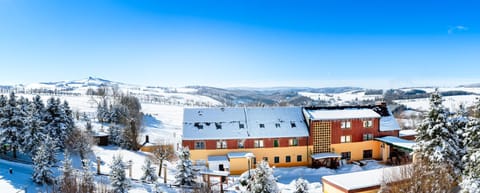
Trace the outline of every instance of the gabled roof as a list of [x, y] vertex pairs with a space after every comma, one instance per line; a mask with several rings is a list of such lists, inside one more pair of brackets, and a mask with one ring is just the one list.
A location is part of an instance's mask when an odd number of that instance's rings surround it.
[[236, 107], [224, 107], [220, 108], [186, 108], [184, 111], [183, 134], [183, 139], [189, 140], [224, 139], [241, 139], [264, 138], [299, 137], [305, 137], [309, 135], [308, 129], [303, 116], [301, 107], [246, 107], [242, 108]]

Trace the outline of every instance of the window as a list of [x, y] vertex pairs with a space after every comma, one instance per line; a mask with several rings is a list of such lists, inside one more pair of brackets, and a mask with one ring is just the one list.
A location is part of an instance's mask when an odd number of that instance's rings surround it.
[[279, 163], [280, 161], [279, 156], [275, 156], [274, 159], [274, 163]]
[[275, 127], [278, 128], [280, 128], [280, 123], [275, 123]]
[[265, 128], [265, 125], [263, 124], [259, 124], [260, 129], [261, 128]]
[[219, 130], [217, 129], [222, 129], [222, 127], [221, 123], [215, 123], [216, 129]]
[[254, 147], [257, 148], [263, 148], [264, 146], [263, 140], [254, 140]]
[[268, 157], [263, 157], [263, 160], [267, 162], [268, 162]]
[[365, 133], [367, 134], [363, 134], [363, 140], [365, 141], [374, 139], [373, 138], [373, 134], [369, 133]]
[[301, 162], [302, 160], [302, 155], [297, 155], [297, 162]]
[[369, 128], [373, 127], [373, 121], [371, 120], [364, 120], [363, 123], [363, 127], [365, 128]]
[[274, 147], [279, 147], [279, 140], [278, 139], [274, 139], [273, 144]]
[[291, 125], [291, 127], [294, 128], [296, 127], [295, 121], [294, 123], [292, 120]]
[[351, 158], [351, 152], [342, 152], [341, 155], [341, 159], [350, 160]]
[[243, 123], [240, 123], [239, 126], [240, 129], [243, 129], [245, 127]]
[[298, 146], [298, 139], [294, 138], [292, 139], [290, 139], [289, 142], [289, 146]]
[[195, 149], [205, 149], [205, 142], [203, 141], [196, 141], [195, 144]]
[[341, 143], [347, 143], [351, 142], [351, 136], [349, 135], [345, 136], [341, 136]]
[[199, 129], [203, 129], [203, 125], [201, 123], [197, 122], [196, 123], [195, 121], [194, 126]]
[[371, 159], [372, 157], [372, 155], [373, 151], [371, 150], [364, 150], [363, 153], [363, 159]]
[[238, 140], [238, 142], [237, 147], [240, 148], [244, 148], [244, 142], [246, 141], [242, 140]]
[[351, 122], [349, 121], [342, 121], [341, 124], [341, 128], [343, 129], [347, 129], [351, 128]]
[[288, 163], [292, 162], [291, 161], [291, 156], [286, 156], [285, 158], [285, 162]]
[[253, 164], [256, 165], [257, 163], [256, 157], [251, 158], [253, 159]]
[[226, 149], [227, 147], [227, 142], [222, 140], [218, 141], [217, 140], [216, 146], [217, 144], [217, 149]]

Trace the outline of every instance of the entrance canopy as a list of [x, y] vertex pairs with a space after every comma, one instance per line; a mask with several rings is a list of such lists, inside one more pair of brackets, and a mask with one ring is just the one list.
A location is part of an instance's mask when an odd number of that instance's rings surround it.
[[407, 140], [392, 136], [385, 136], [387, 137], [377, 138], [375, 140], [386, 143], [386, 144], [405, 149], [411, 151], [413, 151], [413, 147], [416, 143], [412, 141]]
[[330, 153], [318, 153], [311, 155], [311, 159], [312, 158], [315, 160], [321, 159], [334, 158], [341, 158], [341, 155], [337, 155], [339, 154], [328, 152]]

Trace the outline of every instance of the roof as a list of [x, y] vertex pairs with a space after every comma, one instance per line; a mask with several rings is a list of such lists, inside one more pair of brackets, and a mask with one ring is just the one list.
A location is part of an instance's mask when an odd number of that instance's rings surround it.
[[227, 162], [230, 160], [226, 157], [228, 156], [208, 156], [208, 162]]
[[331, 110], [325, 109], [305, 109], [306, 113], [309, 117], [310, 119], [315, 120], [329, 120], [350, 119], [372, 118], [380, 118], [381, 116], [377, 113], [371, 109], [335, 109]]
[[414, 129], [411, 129], [407, 130], [401, 130], [399, 131], [399, 135], [400, 137], [407, 136], [413, 136], [417, 135], [417, 133]]
[[389, 144], [390, 145], [391, 145], [413, 151], [413, 147], [416, 143], [412, 141], [407, 140], [392, 136], [384, 136], [386, 137], [376, 138], [376, 140]]
[[228, 158], [242, 158], [255, 157], [255, 155], [253, 153], [249, 152], [230, 152], [227, 154]]
[[389, 116], [382, 116], [380, 119], [380, 131], [389, 131], [400, 130], [400, 127], [397, 121], [391, 112]]
[[354, 190], [372, 187], [379, 186], [385, 179], [389, 179], [401, 176], [402, 168], [409, 167], [408, 166], [400, 166], [383, 168], [365, 171], [356, 172], [343, 174], [326, 176], [322, 177], [322, 180], [329, 182], [343, 189], [348, 190]]
[[190, 140], [225, 139], [242, 139], [265, 138], [300, 137], [307, 137], [309, 134], [302, 111], [302, 107], [246, 107], [242, 108], [236, 107], [223, 107], [221, 108], [187, 108], [184, 110], [183, 133], [183, 139]]
[[335, 153], [318, 153], [311, 155], [312, 158], [316, 160], [320, 159], [331, 158], [341, 158], [341, 155], [339, 155]]

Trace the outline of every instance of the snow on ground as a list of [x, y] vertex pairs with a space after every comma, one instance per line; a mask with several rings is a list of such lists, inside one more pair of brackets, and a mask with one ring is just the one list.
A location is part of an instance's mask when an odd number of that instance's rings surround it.
[[[463, 105], [466, 107], [472, 106], [476, 100], [479, 96], [477, 95], [460, 95], [458, 96], [449, 96], [443, 97], [443, 103], [444, 107], [451, 109], [449, 110], [454, 110], [454, 111], [458, 109], [459, 105]], [[397, 100], [393, 101], [399, 104], [402, 104], [410, 108], [422, 111], [427, 111], [429, 107], [429, 98], [423, 98], [419, 99]]]
[[322, 93], [302, 92], [300, 92], [297, 94], [307, 97], [311, 98], [313, 100], [332, 101], [335, 101], [335, 104], [341, 104], [347, 102], [359, 101], [366, 100], [376, 100], [383, 97], [381, 96], [383, 95], [365, 95], [365, 91], [347, 91], [349, 92], [339, 93], [334, 93], [336, 94], [328, 93], [329, 94]]

